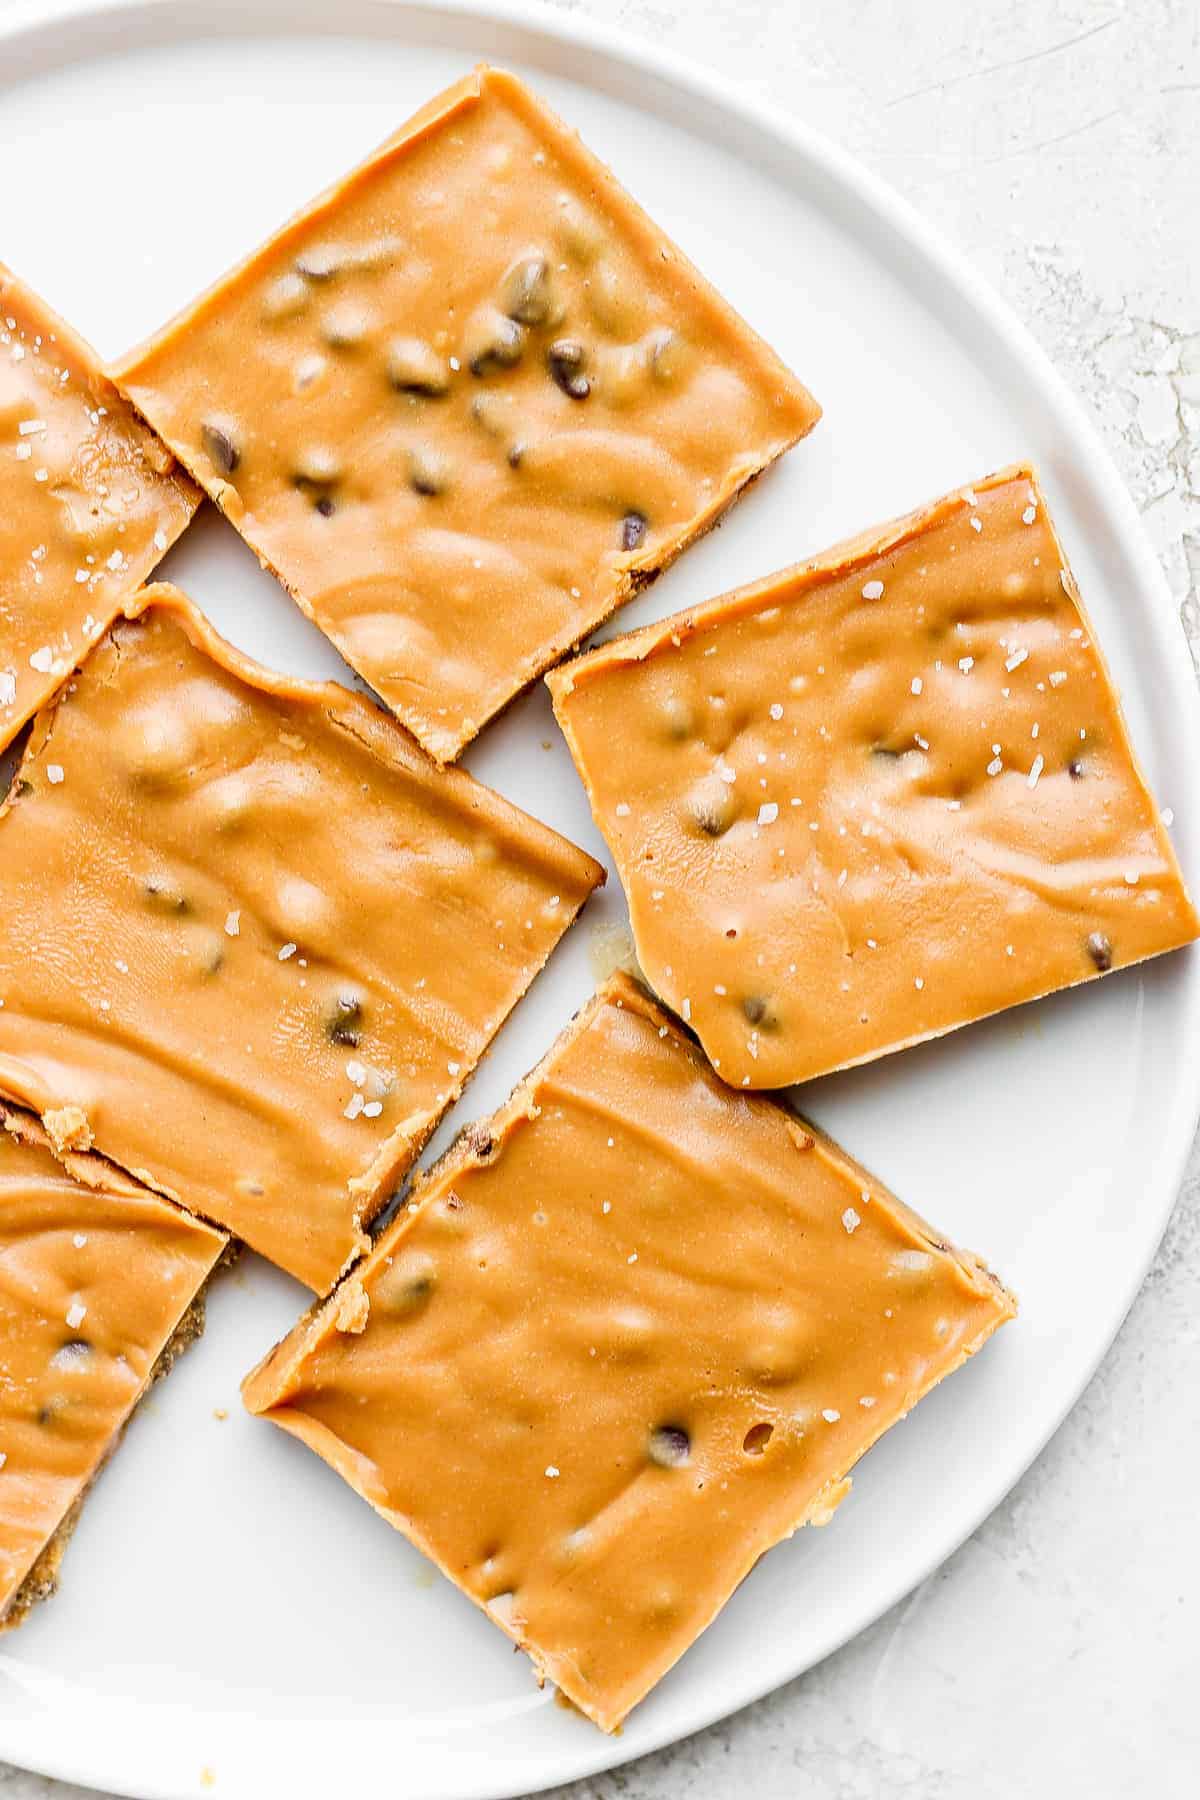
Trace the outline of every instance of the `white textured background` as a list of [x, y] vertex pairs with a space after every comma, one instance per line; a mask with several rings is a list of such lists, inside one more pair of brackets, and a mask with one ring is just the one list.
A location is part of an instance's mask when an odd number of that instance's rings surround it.
[[[558, 1800], [729, 1800], [743, 1789], [756, 1800], [1196, 1800], [1200, 1792], [1200, 1506], [1200, 1157], [1194, 1155], [1173, 1224], [1120, 1337], [1077, 1409], [1018, 1488], [946, 1567], [873, 1629], [807, 1676], [729, 1721], [629, 1768], [557, 1791]], [[1194, 642], [1200, 645], [1200, 0], [586, 0], [555, 0], [564, 11], [591, 15], [688, 54], [803, 116], [850, 147], [938, 222], [1006, 294], [1092, 412], [1140, 508]], [[82, 1800], [83, 1791], [0, 1767], [1, 1800]]]

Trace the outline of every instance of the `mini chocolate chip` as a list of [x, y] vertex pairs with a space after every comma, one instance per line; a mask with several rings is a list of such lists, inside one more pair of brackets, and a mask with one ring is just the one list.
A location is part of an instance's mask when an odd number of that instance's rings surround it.
[[502, 284], [502, 301], [505, 312], [509, 318], [524, 325], [534, 326], [546, 323], [553, 309], [553, 298], [550, 285], [548, 264], [543, 256], [530, 256], [520, 260], [507, 271]]
[[748, 1430], [743, 1440], [743, 1450], [746, 1454], [758, 1456], [763, 1454], [773, 1435], [773, 1425], [766, 1421], [759, 1421]]
[[585, 353], [583, 345], [577, 339], [558, 339], [549, 346], [546, 359], [549, 372], [560, 389], [570, 397], [577, 400], [584, 400], [590, 394], [591, 386], [589, 379], [583, 372]]
[[467, 359], [471, 374], [479, 378], [494, 368], [509, 368], [519, 362], [525, 346], [526, 333], [524, 327], [516, 321], [497, 311], [486, 313], [476, 320], [472, 329], [468, 334]]
[[315, 509], [322, 517], [328, 517], [332, 515], [335, 509], [334, 499], [326, 494], [318, 497], [315, 503]]
[[742, 1008], [745, 1016], [752, 1025], [758, 1025], [766, 1018], [768, 1007], [766, 999], [759, 995], [749, 995], [742, 1000]]
[[342, 474], [342, 464], [336, 453], [324, 446], [315, 445], [302, 452], [298, 458], [293, 476], [293, 483], [298, 487], [326, 488], [335, 484]]
[[414, 449], [409, 452], [409, 482], [415, 492], [426, 497], [437, 496], [445, 492], [449, 484], [449, 472], [445, 460], [435, 452]]
[[707, 836], [715, 838], [724, 834], [733, 822], [735, 814], [734, 801], [727, 784], [716, 777], [711, 777], [698, 784], [689, 797], [686, 808], [697, 827]]
[[651, 1461], [661, 1467], [668, 1468], [681, 1466], [689, 1460], [691, 1447], [689, 1433], [680, 1425], [670, 1424], [657, 1427], [650, 1434], [648, 1452]]
[[676, 334], [669, 327], [662, 327], [651, 333], [647, 343], [648, 364], [653, 374], [659, 379], [669, 380], [674, 371], [675, 359], [672, 354], [677, 344]]
[[231, 475], [238, 468], [241, 458], [240, 450], [229, 430], [223, 425], [209, 421], [201, 426], [201, 438], [204, 450], [215, 467], [224, 475]]
[[365, 1009], [361, 998], [352, 993], [346, 992], [337, 996], [327, 1018], [326, 1032], [332, 1042], [352, 1048], [359, 1046], [361, 1029], [364, 1023]]
[[342, 253], [330, 245], [313, 245], [303, 251], [295, 258], [294, 267], [300, 274], [313, 281], [322, 282], [330, 280], [339, 272], [343, 261]]
[[362, 343], [368, 333], [370, 321], [368, 315], [360, 308], [350, 305], [342, 305], [332, 309], [322, 322], [321, 335], [329, 346], [336, 349], [351, 349]]
[[1085, 771], [1084, 764], [1081, 759], [1075, 758], [1070, 761], [1068, 765], [1068, 773], [1073, 780], [1078, 780], [1083, 778]]
[[224, 940], [216, 932], [202, 934], [199, 945], [198, 954], [200, 972], [206, 976], [214, 976], [220, 972], [225, 962]]
[[14, 780], [10, 796], [15, 799], [23, 798], [33, 793], [33, 784], [29, 779], [23, 776], [19, 776]]
[[402, 1306], [413, 1309], [428, 1301], [435, 1289], [437, 1279], [431, 1274], [421, 1274], [405, 1282], [396, 1298]]
[[1086, 939], [1086, 950], [1099, 972], [1106, 972], [1112, 968], [1112, 944], [1108, 936], [1100, 932], [1094, 932]]
[[294, 316], [304, 309], [308, 302], [309, 296], [306, 282], [297, 274], [287, 274], [275, 281], [264, 296], [263, 311], [264, 317], [271, 321]]
[[663, 718], [668, 738], [677, 742], [686, 741], [691, 734], [693, 723], [692, 713], [686, 702], [674, 694], [667, 696], [663, 704]]
[[621, 526], [621, 550], [629, 552], [639, 548], [645, 543], [647, 520], [643, 514], [635, 510], [630, 510], [623, 519]]
[[901, 748], [882, 742], [877, 742], [871, 745], [871, 755], [886, 760], [899, 760], [906, 752], [907, 746]]
[[150, 877], [144, 882], [143, 891], [148, 902], [157, 909], [177, 915], [185, 915], [191, 911], [190, 901], [182, 892], [165, 879], [158, 877]]
[[450, 379], [446, 362], [430, 345], [417, 338], [396, 339], [389, 347], [387, 365], [389, 382], [397, 391], [431, 398], [443, 397], [449, 389]]

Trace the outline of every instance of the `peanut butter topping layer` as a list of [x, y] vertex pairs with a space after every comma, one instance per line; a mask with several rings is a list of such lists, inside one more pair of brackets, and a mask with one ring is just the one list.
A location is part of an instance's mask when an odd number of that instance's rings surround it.
[[1200, 925], [1130, 743], [1116, 694], [1031, 469], [1017, 467], [797, 567], [602, 647], [548, 677], [560, 720], [628, 895], [639, 960], [654, 988], [695, 1030], [722, 1078], [739, 1087], [777, 1087], [851, 1065], [1194, 940]]
[[146, 589], [141, 616], [117, 621], [56, 706], [39, 716], [0, 825], [0, 1091], [40, 1113], [57, 1144], [98, 1148], [124, 1168], [234, 1233], [321, 1292], [362, 1245], [362, 1228], [383, 1202], [603, 873], [587, 856], [464, 774], [437, 769], [384, 713], [341, 687], [273, 676], [223, 644], [176, 589]]
[[106, 379], [96, 353], [5, 267], [0, 264], [0, 751], [64, 680], [189, 522], [201, 496], [167, 451]]
[[56, 1159], [42, 1130], [30, 1116], [0, 1108], [0, 1518], [0, 1628], [23, 1617], [23, 1585], [106, 1458], [153, 1373], [156, 1362], [223, 1252], [226, 1238], [122, 1176], [96, 1156], [68, 1156], [69, 1170]]
[[573, 1702], [610, 1731], [704, 1629], [763, 1552], [805, 1523], [825, 1523], [849, 1487], [847, 1472], [877, 1437], [1014, 1313], [1013, 1300], [976, 1259], [951, 1248], [835, 1146], [767, 1098], [735, 1095], [714, 1076], [701, 1054], [626, 977], [608, 984], [497, 1116], [470, 1131], [422, 1183], [362, 1266], [246, 1379], [245, 1402], [314, 1448], [493, 1618]]
[[302, 606], [435, 757], [450, 760], [501, 707], [709, 526], [753, 476], [811, 429], [820, 411], [807, 392], [561, 122], [512, 76], [482, 67], [427, 106], [379, 151], [114, 371], [119, 383]]

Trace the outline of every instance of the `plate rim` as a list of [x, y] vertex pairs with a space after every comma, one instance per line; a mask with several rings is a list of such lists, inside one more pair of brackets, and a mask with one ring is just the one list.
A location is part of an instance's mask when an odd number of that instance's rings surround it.
[[[941, 279], [947, 301], [963, 304], [1009, 358], [1017, 362], [1060, 422], [1122, 543], [1135, 558], [1152, 600], [1142, 621], [1166, 684], [1165, 703], [1194, 766], [1200, 766], [1200, 694], [1179, 612], [1141, 517], [1090, 415], [1016, 311], [938, 226], [838, 141], [780, 106], [676, 51], [619, 27], [535, 0], [344, 0], [335, 23], [317, 0], [82, 0], [10, 0], [0, 20], [0, 88], [28, 78], [12, 68], [14, 51], [36, 48], [58, 68], [89, 59], [67, 37], [72, 27], [105, 27], [113, 44], [135, 44], [138, 27], [153, 26], [157, 44], [208, 36], [343, 36], [402, 35], [404, 19], [425, 21], [435, 40], [439, 20], [475, 25], [481, 39], [519, 33], [533, 49], [587, 52], [642, 87], [653, 84], [704, 109], [695, 129], [708, 138], [723, 116], [803, 171], [852, 196], [878, 242], [883, 235], [913, 252], [921, 274]], [[954, 1555], [1028, 1472], [1090, 1384], [1139, 1294], [1175, 1208], [1200, 1115], [1200, 1030], [1195, 1049], [1178, 1074], [1166, 1129], [1154, 1152], [1155, 1211], [1144, 1257], [1131, 1267], [1096, 1350], [1074, 1391], [970, 1520], [913, 1570], [907, 1566], [832, 1631], [816, 1652], [789, 1670], [734, 1668], [715, 1709], [702, 1699], [683, 1726], [671, 1719], [630, 1745], [594, 1732], [572, 1770], [522, 1780], [521, 1793], [532, 1794], [640, 1759], [722, 1720], [807, 1672], [868, 1628]], [[84, 1748], [62, 1740], [30, 1763], [24, 1745], [19, 1767], [63, 1781], [112, 1783], [112, 1773], [97, 1770]], [[512, 1782], [498, 1771], [497, 1779], [471, 1783], [470, 1800], [512, 1800]], [[1194, 960], [1187, 1005], [1200, 1025], [1200, 982]], [[164, 1790], [136, 1783], [112, 1791], [159, 1800]], [[7, 1758], [4, 1724], [0, 1719], [0, 1756]], [[1189, 805], [1200, 833], [1199, 797]], [[596, 70], [581, 78], [597, 86]]]

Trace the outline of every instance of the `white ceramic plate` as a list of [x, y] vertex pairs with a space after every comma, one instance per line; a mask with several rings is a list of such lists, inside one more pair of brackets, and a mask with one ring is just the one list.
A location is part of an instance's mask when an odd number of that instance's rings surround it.
[[[239, 1410], [238, 1379], [301, 1309], [302, 1291], [251, 1256], [217, 1285], [207, 1335], [147, 1405], [86, 1507], [59, 1593], [0, 1653], [0, 1757], [128, 1795], [246, 1797], [364, 1791], [422, 1800], [517, 1795], [602, 1768], [696, 1729], [808, 1667], [868, 1623], [938, 1564], [1003, 1496], [1073, 1403], [1126, 1312], [1173, 1204], [1197, 1110], [1200, 958], [1186, 953], [808, 1088], [803, 1105], [930, 1219], [988, 1256], [1022, 1297], [1022, 1318], [870, 1455], [833, 1527], [804, 1533], [762, 1563], [709, 1632], [613, 1742], [539, 1693], [501, 1635], [309, 1452]], [[258, 0], [46, 0], [6, 8], [0, 30], [1, 253], [109, 355], [142, 336], [481, 55], [525, 71], [814, 389], [827, 410], [819, 429], [620, 621], [627, 626], [718, 592], [1028, 452], [1035, 455], [1126, 703], [1133, 732], [1195, 885], [1200, 874], [1200, 720], [1183, 639], [1139, 523], [1090, 429], [1024, 331], [905, 207], [834, 148], [650, 50], [529, 7]], [[166, 566], [231, 638], [269, 663], [310, 674], [346, 672], [227, 526], [208, 510]], [[479, 775], [605, 857], [541, 690], [487, 732], [468, 760]], [[614, 882], [519, 1010], [459, 1111], [472, 1117], [496, 1105], [591, 989], [590, 939], [625, 910]]]

